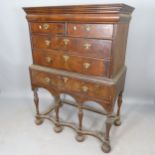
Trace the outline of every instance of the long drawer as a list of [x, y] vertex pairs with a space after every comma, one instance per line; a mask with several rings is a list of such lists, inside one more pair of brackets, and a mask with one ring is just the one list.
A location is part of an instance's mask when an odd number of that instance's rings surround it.
[[42, 87], [52, 89], [50, 88], [58, 90], [59, 92], [63, 92], [82, 95], [84, 96], [88, 96], [96, 98], [105, 99], [109, 99], [109, 98], [113, 92], [113, 88], [108, 85], [101, 83], [96, 83], [86, 80], [79, 79], [78, 77], [72, 77], [60, 74], [56, 74], [52, 73], [45, 68], [41, 70], [37, 69], [34, 69], [30, 67], [31, 79], [32, 84], [39, 87]]
[[109, 72], [109, 63], [111, 62], [102, 59], [98, 59], [85, 57], [82, 57], [71, 55], [68, 54], [60, 51], [48, 50], [34, 50], [33, 53], [33, 57], [34, 63], [40, 65], [54, 68], [61, 69], [73, 72], [81, 73], [89, 75], [102, 76], [108, 76]]
[[32, 35], [32, 45], [34, 49], [50, 49], [66, 51], [69, 53], [73, 53], [80, 56], [92, 57], [97, 58], [110, 59], [111, 51], [111, 46], [112, 42], [109, 40], [88, 39], [80, 38], [61, 37], [60, 36], [54, 37], [46, 35]]

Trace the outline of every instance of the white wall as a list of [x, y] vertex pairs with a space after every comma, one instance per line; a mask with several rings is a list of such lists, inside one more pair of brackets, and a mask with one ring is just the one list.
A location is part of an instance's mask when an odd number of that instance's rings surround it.
[[108, 1], [104, 0], [77, 0], [79, 1], [68, 0], [62, 1], [64, 0], [39, 0], [35, 1], [29, 0], [7, 0], [3, 1], [1, 0], [0, 11], [0, 96], [21, 96], [25, 96], [31, 94], [30, 82], [29, 75], [28, 66], [32, 63], [30, 43], [28, 28], [27, 22], [25, 18], [25, 14], [21, 7], [32, 6], [61, 5], [84, 4], [119, 3], [125, 3], [134, 7], [135, 7], [135, 11], [133, 13], [129, 33], [127, 49], [126, 64], [128, 68], [126, 81], [125, 92], [124, 94], [127, 99], [131, 99], [146, 100], [149, 102], [155, 100], [155, 27], [155, 4], [154, 0], [129, 0], [131, 1], [123, 0], [112, 0]]

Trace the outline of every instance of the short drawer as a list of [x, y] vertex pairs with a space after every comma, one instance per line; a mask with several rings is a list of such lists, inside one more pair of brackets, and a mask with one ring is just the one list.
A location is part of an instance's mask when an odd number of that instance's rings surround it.
[[33, 57], [34, 63], [40, 65], [54, 68], [59, 69], [85, 74], [89, 75], [102, 76], [108, 76], [109, 70], [109, 61], [105, 61], [102, 59], [95, 59], [83, 57], [76, 56], [74, 55], [70, 55], [66, 53], [50, 50], [51, 51], [47, 51], [35, 50], [37, 51], [33, 51]]
[[36, 33], [43, 33], [58, 34], [64, 34], [65, 30], [64, 25], [63, 23], [30, 23], [30, 30], [33, 34], [33, 32]]
[[53, 37], [37, 35], [33, 35], [32, 38], [33, 46], [34, 50], [35, 48], [40, 49], [50, 49], [66, 51], [69, 53], [73, 53], [77, 55], [82, 56], [98, 58], [102, 58], [109, 59], [111, 54], [111, 46], [112, 42], [109, 40], [90, 39], [77, 38], [63, 37]]
[[31, 77], [31, 81], [33, 85], [50, 89], [51, 87], [61, 92], [64, 92], [79, 95], [77, 94], [84, 96], [89, 96], [94, 98], [105, 99], [105, 98], [108, 99], [111, 95], [113, 90], [109, 86], [102, 83], [94, 83], [90, 81], [82, 80], [77, 77], [77, 78], [66, 76], [55, 74], [45, 71], [41, 70], [43, 71], [32, 69], [30, 68]]
[[113, 34], [113, 25], [111, 24], [83, 24], [69, 23], [67, 26], [67, 32], [68, 36], [77, 37], [95, 38], [98, 38], [111, 39]]

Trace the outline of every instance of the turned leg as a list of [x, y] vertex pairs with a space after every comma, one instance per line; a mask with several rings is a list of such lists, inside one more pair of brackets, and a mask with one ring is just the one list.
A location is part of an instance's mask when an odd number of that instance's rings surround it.
[[[79, 105], [78, 120], [79, 118], [79, 128], [78, 128], [80, 132], [81, 130], [82, 132], [82, 128], [83, 114], [83, 110], [81, 105]], [[82, 135], [79, 131], [78, 133], [76, 137], [76, 140], [79, 142], [83, 142], [85, 138], [84, 135]]]
[[58, 133], [62, 131], [62, 126], [60, 125], [59, 114], [59, 110], [61, 106], [61, 101], [59, 96], [55, 97], [55, 102], [56, 106], [55, 110], [56, 114], [56, 120], [55, 129], [54, 127], [55, 132], [57, 132]]
[[117, 118], [114, 123], [116, 126], [120, 126], [121, 124], [120, 115], [120, 111], [122, 103], [122, 92], [121, 92], [118, 97], [117, 103], [118, 105], [117, 114]]
[[34, 101], [36, 109], [36, 120], [35, 121], [36, 125], [39, 125], [43, 123], [43, 119], [40, 117], [39, 106], [39, 101], [38, 92], [37, 94], [38, 89], [36, 89], [32, 92], [34, 92]]
[[107, 118], [105, 124], [106, 124], [106, 128], [104, 137], [105, 141], [102, 145], [102, 148], [103, 152], [107, 153], [110, 152], [111, 148], [110, 143], [110, 137], [109, 139], [110, 135], [109, 137], [110, 133], [110, 130], [112, 126], [113, 122], [114, 119], [112, 115], [107, 115]]

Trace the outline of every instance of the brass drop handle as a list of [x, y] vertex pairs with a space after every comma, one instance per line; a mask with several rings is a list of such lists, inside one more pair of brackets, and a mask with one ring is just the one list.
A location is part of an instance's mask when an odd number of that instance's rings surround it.
[[45, 45], [49, 46], [50, 44], [50, 40], [45, 40]]
[[86, 25], [85, 27], [86, 31], [90, 31], [91, 30], [91, 26], [90, 25]]
[[47, 30], [49, 28], [49, 24], [46, 23], [42, 25], [39, 25], [39, 29], [42, 29]]
[[67, 45], [69, 43], [69, 39], [66, 38], [63, 40], [65, 45]]
[[42, 29], [42, 25], [39, 25], [39, 29]]
[[84, 43], [84, 47], [87, 51], [91, 46], [91, 44], [86, 43], [85, 45]]
[[49, 77], [45, 77], [44, 80], [46, 83], [50, 83], [50, 81], [51, 81]]
[[52, 58], [50, 57], [46, 57], [45, 60], [46, 58], [46, 62], [51, 63], [52, 62]]
[[65, 83], [67, 83], [68, 79], [67, 77], [63, 77], [64, 84]]
[[63, 58], [66, 63], [70, 58], [71, 57], [67, 55], [63, 55]]
[[77, 29], [77, 27], [75, 26], [73, 26], [73, 30], [76, 31]]
[[87, 86], [83, 86], [82, 89], [83, 92], [88, 92], [88, 88], [89, 89]]
[[84, 68], [86, 69], [90, 68], [91, 64], [89, 63], [83, 63]]
[[49, 28], [49, 24], [43, 24], [43, 29], [47, 30]]

